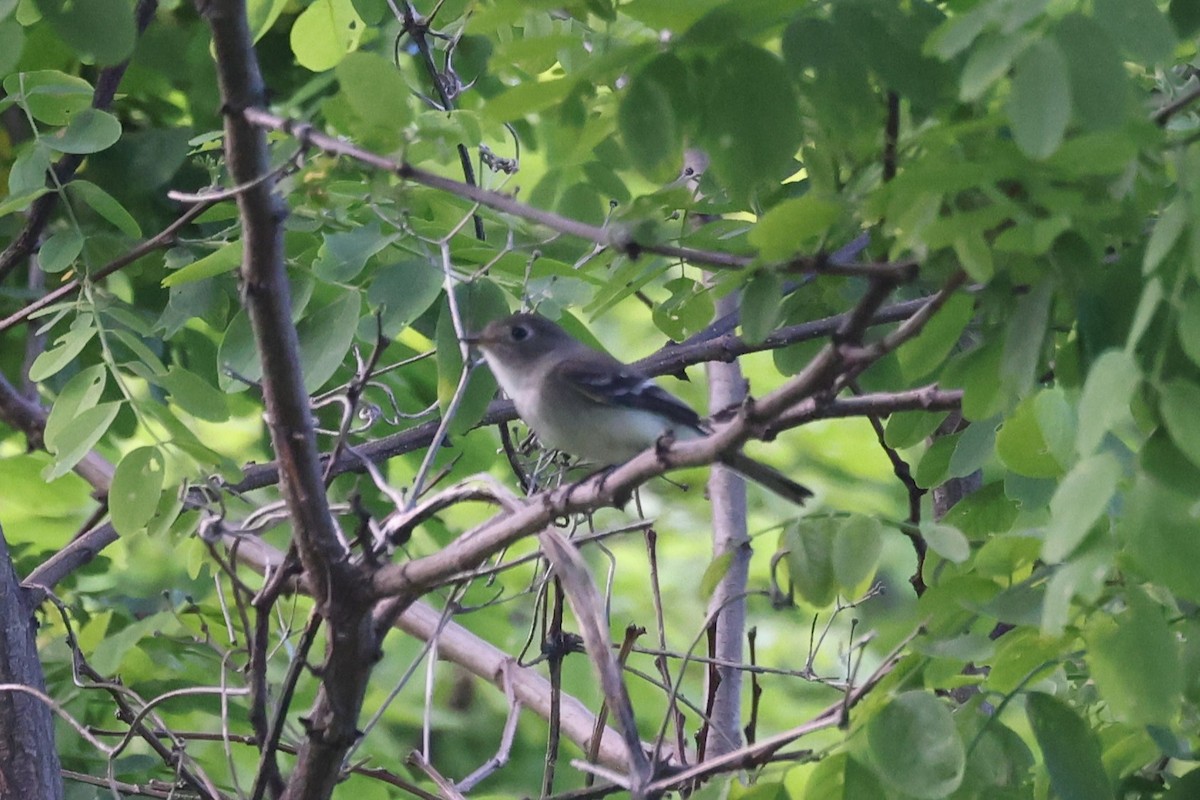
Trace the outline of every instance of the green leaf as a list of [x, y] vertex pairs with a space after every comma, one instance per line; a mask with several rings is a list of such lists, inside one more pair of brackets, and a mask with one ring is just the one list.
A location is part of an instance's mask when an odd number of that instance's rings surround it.
[[945, 413], [921, 411], [896, 412], [889, 416], [885, 429], [885, 442], [892, 448], [901, 449], [914, 446], [933, 434], [945, 417]]
[[922, 800], [935, 800], [945, 797], [958, 788], [963, 778], [966, 761], [965, 748], [950, 712], [942, 701], [926, 691], [909, 691], [895, 697], [867, 722], [867, 735], [872, 760], [881, 781], [895, 789]]
[[1194, 383], [1178, 377], [1161, 386], [1159, 397], [1159, 410], [1164, 424], [1172, 439], [1180, 449], [1193, 463], [1200, 465], [1200, 416], [1197, 412], [1200, 407], [1200, 388]]
[[1094, 0], [1094, 14], [1096, 21], [1124, 51], [1138, 61], [1154, 64], [1168, 60], [1171, 56], [1176, 44], [1176, 38], [1169, 21], [1153, 0]]
[[397, 235], [383, 236], [378, 222], [373, 222], [368, 225], [357, 227], [349, 231], [325, 234], [323, 243], [313, 266], [313, 272], [317, 277], [330, 282], [346, 282], [356, 277], [366, 265], [367, 260], [381, 251], [396, 239]]
[[833, 602], [837, 594], [833, 565], [833, 544], [838, 525], [837, 521], [828, 517], [807, 519], [789, 526], [781, 536], [780, 549], [786, 551], [786, 562], [792, 583], [799, 596], [814, 607], [823, 608]]
[[958, 343], [964, 330], [974, 314], [974, 300], [969, 294], [953, 295], [924, 327], [919, 335], [902, 345], [896, 353], [905, 381], [914, 382], [928, 375], [942, 365]]
[[[461, 348], [447, 301], [443, 299], [435, 336], [439, 407], [444, 414], [458, 386], [463, 368]], [[490, 280], [483, 279], [456, 286], [455, 292], [466, 333], [480, 331], [489, 321], [507, 316], [509, 312], [508, 303], [501, 289]], [[482, 417], [496, 392], [496, 383], [490, 372], [482, 368], [474, 370], [469, 379], [457, 414], [451, 422], [450, 429], [452, 434], [462, 433], [474, 427]]]
[[969, 425], [960, 435], [948, 465], [948, 476], [952, 478], [965, 477], [982, 468], [990, 459], [994, 451], [998, 417]]
[[985, 546], [994, 539], [993, 534], [1007, 534], [1012, 532], [1012, 527], [1018, 515], [1018, 502], [1007, 493], [1007, 481], [992, 481], [961, 499], [946, 513], [941, 522], [956, 528], [971, 540], [985, 541]]
[[1121, 465], [1111, 453], [1101, 452], [1077, 463], [1064, 478], [1050, 502], [1051, 520], [1047, 527], [1042, 551], [1044, 560], [1053, 564], [1064, 560], [1083, 540], [1094, 524], [1107, 513], [1109, 504], [1122, 473]]
[[1126, 494], [1126, 505], [1117, 525], [1118, 536], [1142, 573], [1182, 597], [1194, 602], [1200, 601], [1200, 572], [1194, 568], [1200, 562], [1200, 536], [1196, 535], [1194, 508], [1196, 500], [1193, 486], [1189, 492], [1175, 489], [1144, 475], [1139, 477], [1133, 489]]
[[670, 279], [662, 287], [671, 292], [669, 297], [655, 306], [651, 314], [656, 326], [674, 340], [680, 341], [701, 330], [712, 320], [714, 312], [713, 298], [712, 293], [696, 281], [686, 277]]
[[25, 40], [24, 28], [17, 21], [0, 18], [0, 74], [6, 74], [10, 72], [19, 64]]
[[1194, 363], [1200, 366], [1200, 292], [1193, 291], [1183, 300], [1177, 321], [1177, 339], [1181, 348]]
[[36, 382], [42, 382], [56, 374], [71, 363], [96, 334], [91, 313], [83, 313], [76, 317], [67, 333], [59, 337], [51, 348], [39, 354], [29, 369], [29, 380]]
[[618, 130], [635, 167], [652, 180], [665, 181], [679, 172], [682, 161], [682, 141], [681, 127], [676, 116], [677, 98], [687, 99], [689, 95], [687, 68], [681, 60], [672, 54], [665, 53], [656, 57], [631, 78], [627, 89], [621, 97], [617, 115]]
[[1006, 333], [1001, 365], [1001, 386], [1011, 397], [1022, 398], [1033, 388], [1048, 326], [1050, 307], [1054, 291], [1052, 283], [1048, 280], [1042, 282], [1018, 300]]
[[1034, 409], [1038, 426], [1048, 450], [1062, 466], [1066, 466], [1074, 463], [1075, 423], [1077, 410], [1067, 399], [1062, 387], [1053, 387], [1039, 392], [1034, 398]]
[[1103, 352], [1091, 366], [1080, 397], [1076, 447], [1081, 456], [1088, 456], [1098, 447], [1106, 433], [1122, 420], [1129, 417], [1129, 405], [1141, 380], [1140, 368], [1132, 354], [1124, 350], [1113, 350]]
[[396, 263], [379, 267], [367, 292], [368, 304], [381, 310], [383, 331], [385, 337], [395, 337], [426, 311], [439, 296], [443, 283], [443, 272], [426, 259], [410, 259]]
[[103, 675], [112, 675], [119, 669], [125, 656], [143, 640], [174, 620], [170, 613], [163, 612], [132, 622], [118, 631], [108, 630], [89, 656], [89, 665]]
[[[1193, 0], [1171, 0], [1168, 13], [1177, 34], [1183, 38], [1191, 38], [1200, 28], [1200, 5]], [[1200, 772], [1193, 771], [1192, 777], [1200, 779]], [[1196, 793], [1200, 796], [1200, 790]], [[1176, 800], [1173, 796], [1170, 800]]]
[[883, 525], [877, 518], [861, 514], [852, 514], [839, 525], [833, 539], [832, 560], [833, 575], [838, 586], [845, 594], [850, 594], [875, 574], [883, 544]]
[[48, 441], [47, 446], [55, 457], [43, 472], [43, 478], [49, 482], [67, 473], [85, 456], [107, 431], [124, 403], [116, 401], [97, 405], [82, 412], [69, 421], [57, 432], [52, 449]]
[[104, 111], [92, 108], [87, 108], [73, 115], [67, 126], [51, 134], [39, 136], [39, 141], [56, 151], [74, 154], [91, 154], [107, 149], [119, 139], [122, 133], [122, 127], [116, 117]]
[[728, 46], [716, 54], [706, 75], [704, 121], [700, 132], [701, 142], [710, 156], [715, 174], [736, 201], [744, 201], [754, 187], [765, 181], [780, 181], [795, 170], [794, 158], [802, 139], [799, 109], [793, 84], [783, 63], [774, 55], [750, 44], [739, 42]]
[[149, 368], [150, 376], [145, 376], [150, 380], [166, 372], [166, 368], [156, 353], [148, 347], [145, 341], [142, 337], [148, 335], [143, 333], [136, 334], [123, 328], [118, 327], [111, 331], [114, 337], [122, 343], [133, 355], [137, 362], [128, 365], [136, 369], [139, 365], [144, 365]]
[[1131, 724], [1173, 726], [1180, 709], [1184, 679], [1179, 645], [1169, 627], [1162, 608], [1135, 586], [1127, 590], [1128, 609], [1117, 617], [1097, 616], [1086, 632], [1086, 656], [1093, 680], [1117, 719]]
[[88, 181], [77, 179], [67, 185], [68, 194], [74, 199], [86, 204], [99, 215], [127, 236], [131, 238], [140, 238], [142, 234], [141, 229], [134, 217], [114, 198], [98, 186]]
[[1142, 446], [1138, 458], [1138, 463], [1147, 475], [1168, 488], [1182, 492], [1191, 492], [1195, 486], [1200, 485], [1200, 467], [1192, 463], [1175, 445], [1166, 431], [1160, 428], [1152, 434]]
[[962, 13], [949, 16], [931, 35], [924, 44], [924, 52], [944, 60], [952, 59], [968, 48], [987, 27], [994, 17], [997, 4], [984, 2]]
[[950, 462], [958, 440], [958, 435], [940, 436], [936, 438], [923, 455], [917, 467], [914, 478], [918, 487], [927, 489], [940, 484], [946, 479]]
[[11, 166], [8, 181], [10, 195], [21, 195], [39, 190], [46, 191], [46, 174], [51, 162], [51, 150], [41, 142], [35, 141], [20, 150], [16, 160]]
[[225, 244], [210, 254], [180, 268], [162, 279], [162, 287], [174, 287], [202, 280], [229, 272], [240, 267], [243, 254], [243, 244], [240, 239]]
[[1178, 241], [1190, 218], [1186, 199], [1177, 197], [1163, 212], [1155, 224], [1146, 247], [1143, 259], [1143, 274], [1148, 275], [1154, 272]]
[[1062, 19], [1055, 30], [1055, 39], [1066, 58], [1070, 80], [1072, 105], [1077, 117], [1086, 128], [1096, 130], [1116, 127], [1124, 120], [1129, 98], [1129, 80], [1123, 62], [1112, 40], [1103, 29], [1090, 19], [1078, 14], [1072, 14]]
[[[290, 44], [299, 64], [314, 72], [321, 72], [335, 67], [350, 51], [355, 49], [366, 27], [356, 12], [352, 0], [316, 0], [297, 16], [290, 33]], [[380, 98], [380, 102], [387, 102], [387, 98]]]
[[37, 5], [43, 16], [56, 32], [78, 55], [82, 61], [100, 66], [113, 65], [128, 57], [133, 51], [136, 31], [132, 4], [124, 0], [88, 0], [84, 2], [72, 2], [68, 0], [37, 0]]
[[962, 532], [950, 525], [925, 521], [921, 525], [921, 534], [931, 550], [943, 558], [956, 564], [965, 562], [970, 556], [970, 543]]
[[8, 198], [0, 203], [0, 217], [16, 212], [27, 210], [37, 198], [49, 192], [48, 188], [42, 187], [22, 195]]
[[810, 193], [798, 198], [786, 200], [768, 211], [749, 233], [749, 240], [759, 251], [760, 256], [766, 261], [779, 261], [813, 248], [823, 242], [830, 229], [842, 216], [844, 209], [840, 203]]
[[575, 86], [575, 81], [564, 79], [540, 81], [531, 80], [520, 83], [488, 101], [483, 113], [489, 118], [498, 122], [512, 121], [562, 102]]
[[781, 282], [777, 274], [771, 271], [760, 271], [751, 278], [744, 289], [741, 307], [741, 320], [743, 336], [748, 343], [761, 343], [777, 326], [781, 315], [783, 296]]
[[1090, 727], [1064, 702], [1048, 694], [1033, 692], [1026, 697], [1026, 710], [1030, 725], [1043, 755], [1052, 788], [1061, 800], [1112, 800], [1113, 792], [1102, 763], [1100, 747]]
[[358, 325], [361, 308], [361, 295], [356, 289], [339, 293], [336, 299], [303, 319], [296, 327], [299, 344], [300, 360], [303, 371], [306, 391], [312, 395], [330, 379], [345, 360]]
[[[1168, 777], [1170, 789], [1165, 794], [1161, 795], [1161, 800], [1192, 800], [1200, 795], [1200, 768], [1194, 768], [1184, 775], [1177, 777]], [[1190, 1], [1183, 4], [1196, 8]], [[1175, 2], [1172, 6], [1174, 9]]]
[[243, 307], [234, 315], [225, 330], [218, 351], [218, 362], [220, 369], [218, 378], [220, 387], [227, 392], [241, 391], [247, 388], [244, 381], [257, 381], [262, 376], [262, 368], [249, 316]]
[[997, 33], [986, 37], [972, 49], [963, 69], [960, 79], [959, 96], [961, 100], [968, 102], [978, 99], [996, 82], [1007, 74], [1014, 60], [1030, 43], [1030, 37], [1024, 33], [1007, 35]]
[[166, 431], [173, 446], [193, 457], [199, 464], [208, 466], [221, 473], [226, 481], [235, 482], [242, 478], [242, 471], [232, 460], [202, 443], [192, 427], [184, 424], [166, 405], [158, 403], [144, 404], [141, 410]]
[[68, 381], [56, 399], [48, 417], [44, 431], [44, 442], [51, 451], [56, 450], [58, 432], [81, 412], [95, 406], [99, 401], [107, 382], [108, 370], [104, 365], [97, 364], [80, 371]]
[[212, 422], [225, 422], [229, 417], [228, 401], [224, 393], [192, 371], [173, 364], [158, 380], [167, 391], [174, 402], [184, 411], [200, 419]]
[[109, 507], [114, 528], [121, 536], [129, 536], [143, 529], [154, 515], [161, 495], [164, 481], [164, 461], [157, 447], [140, 447], [127, 453], [117, 465], [109, 492]]
[[976, 231], [965, 234], [956, 238], [953, 243], [953, 249], [962, 267], [973, 280], [981, 282], [988, 282], [994, 274], [994, 263], [991, 246], [986, 240], [981, 232]]
[[1164, 298], [1164, 293], [1161, 281], [1157, 278], [1152, 278], [1146, 281], [1132, 320], [1130, 323], [1128, 336], [1125, 347], [1130, 350], [1137, 346], [1157, 311], [1160, 304]]
[[3, 81], [5, 93], [11, 97], [23, 99], [24, 105], [38, 122], [56, 126], [68, 124], [75, 113], [81, 112], [90, 107], [94, 91], [92, 86], [84, 79], [55, 70], [37, 70], [9, 75]]
[[354, 52], [346, 56], [337, 63], [335, 72], [341, 89], [355, 113], [368, 124], [391, 130], [400, 130], [412, 119], [407, 99], [410, 92], [396, 66], [389, 61], [375, 54], [363, 52]]
[[53, 234], [44, 241], [38, 252], [38, 266], [44, 271], [52, 274], [61, 272], [71, 266], [82, 250], [84, 239], [73, 226], [59, 231]]
[[1071, 101], [1066, 61], [1059, 47], [1051, 39], [1040, 39], [1029, 47], [1016, 61], [1007, 111], [1016, 144], [1031, 159], [1044, 159], [1053, 154], [1061, 145], [1071, 113]]
[[996, 449], [1001, 461], [1012, 471], [1027, 477], [1040, 478], [1058, 477], [1064, 472], [1063, 467], [1047, 442], [1039, 420], [1036, 402], [1041, 393], [1032, 395], [1021, 402], [999, 430], [996, 441]]
[[248, 25], [255, 43], [270, 29], [287, 5], [287, 0], [247, 0], [247, 8], [246, 13]]
[[919, 109], [927, 109], [952, 92], [953, 71], [939, 60], [923, 55], [921, 46], [944, 18], [942, 13], [930, 6], [905, 6], [893, 3], [861, 2], [841, 2], [833, 4], [832, 21], [854, 45], [859, 57], [868, 63], [882, 85], [910, 101]]
[[[883, 124], [880, 104], [872, 84], [867, 62], [858, 51], [852, 32], [825, 19], [798, 14], [784, 32], [781, 47], [785, 61], [799, 87], [802, 99], [812, 108], [811, 117], [820, 127], [829, 131], [830, 143], [834, 148], [860, 152], [876, 145], [868, 130]], [[814, 187], [819, 183], [815, 176], [814, 159], [806, 158], [806, 166]], [[835, 188], [831, 182], [823, 182], [823, 188], [832, 192]]]
[[701, 599], [708, 600], [716, 589], [718, 585], [728, 572], [733, 560], [733, 552], [723, 552], [710, 561], [701, 578], [699, 586], [699, 592]]

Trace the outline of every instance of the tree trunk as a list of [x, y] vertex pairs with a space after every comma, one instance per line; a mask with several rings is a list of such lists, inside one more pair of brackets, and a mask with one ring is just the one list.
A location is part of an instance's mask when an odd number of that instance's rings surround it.
[[[42, 701], [26, 693], [8, 690], [0, 692], [0, 797], [57, 800], [63, 796], [59, 761], [55, 746], [53, 715], [50, 708]], [[35, 643], [33, 609], [29, 607], [12, 564], [4, 534], [0, 528], [0, 683], [26, 685], [44, 693], [45, 685]]]

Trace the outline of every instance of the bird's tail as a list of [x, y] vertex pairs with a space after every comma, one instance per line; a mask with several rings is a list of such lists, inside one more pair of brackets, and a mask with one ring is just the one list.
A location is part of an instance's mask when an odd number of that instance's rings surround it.
[[804, 505], [805, 501], [813, 495], [812, 491], [773, 468], [742, 453], [740, 452], [722, 458], [722, 463], [748, 479], [754, 481], [783, 498], [798, 505]]

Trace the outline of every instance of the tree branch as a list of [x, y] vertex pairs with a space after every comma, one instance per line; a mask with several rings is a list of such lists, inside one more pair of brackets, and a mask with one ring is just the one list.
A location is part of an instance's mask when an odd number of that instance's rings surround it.
[[243, 296], [262, 361], [264, 399], [272, 442], [281, 466], [280, 484], [293, 526], [293, 538], [320, 612], [330, 627], [321, 688], [311, 714], [305, 721], [308, 733], [283, 796], [289, 800], [326, 800], [340, 779], [342, 758], [358, 737], [357, 722], [372, 665], [378, 657], [378, 646], [359, 570], [350, 563], [335, 531], [325, 492], [309, 399], [304, 387], [296, 329], [292, 323], [289, 286], [283, 259], [282, 220], [287, 210], [274, 192], [275, 180], [259, 180], [271, 172], [264, 131], [249, 124], [242, 110], [264, 103], [266, 94], [257, 62], [243, 0], [198, 0], [197, 7], [211, 27], [225, 120], [225, 154], [232, 181], [247, 188], [236, 196], [243, 229], [244, 252], [241, 272]]
[[[730, 361], [742, 355], [774, 349], [831, 335], [846, 321], [846, 314], [781, 328], [762, 341], [751, 345], [732, 333], [721, 334], [712, 339], [688, 344], [668, 344], [657, 352], [633, 364], [635, 368], [651, 376], [680, 374], [686, 367], [709, 361]], [[363, 459], [377, 463], [430, 445], [438, 425], [438, 420], [433, 420], [356, 447], [357, 456], [348, 454], [342, 457], [332, 471], [333, 475], [364, 470]], [[278, 462], [266, 462], [245, 467], [241, 482], [223, 487], [234, 493], [243, 493], [275, 484], [278, 480]], [[926, 297], [894, 304], [880, 309], [870, 320], [870, 325], [885, 324], [906, 319], [926, 306], [930, 298]], [[517, 415], [510, 400], [492, 402], [478, 426], [483, 427], [516, 419]], [[323, 462], [327, 462], [329, 456], [322, 456]]]
[[[258, 108], [246, 107], [241, 114], [250, 124], [287, 133], [330, 154], [349, 157], [374, 168], [390, 172], [402, 179], [447, 192], [503, 213], [545, 226], [555, 231], [590, 241], [634, 258], [646, 252], [712, 268], [739, 270], [756, 263], [755, 257], [669, 244], [636, 241], [629, 230], [618, 227], [599, 227], [527, 205], [508, 195], [431, 173], [406, 162], [398, 162], [321, 133], [308, 124], [289, 120]], [[825, 259], [811, 256], [797, 256], [772, 266], [781, 270], [874, 277], [885, 275], [911, 276], [912, 263], [860, 265], [827, 264]]]

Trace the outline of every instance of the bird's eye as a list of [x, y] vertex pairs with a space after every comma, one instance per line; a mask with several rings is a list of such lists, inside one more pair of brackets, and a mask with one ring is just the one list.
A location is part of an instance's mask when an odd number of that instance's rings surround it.
[[528, 338], [531, 332], [528, 328], [522, 325], [516, 325], [511, 328], [510, 333], [512, 340], [517, 341], [522, 341]]

